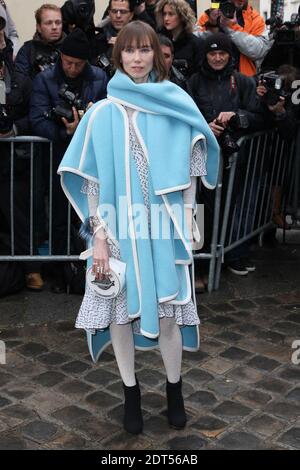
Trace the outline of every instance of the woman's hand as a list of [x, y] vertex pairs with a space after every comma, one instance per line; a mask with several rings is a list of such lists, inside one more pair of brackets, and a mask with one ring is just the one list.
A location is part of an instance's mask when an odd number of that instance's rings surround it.
[[95, 275], [96, 279], [102, 280], [108, 275], [110, 271], [109, 262], [110, 251], [104, 230], [101, 227], [96, 233], [94, 237], [93, 256], [93, 272]]

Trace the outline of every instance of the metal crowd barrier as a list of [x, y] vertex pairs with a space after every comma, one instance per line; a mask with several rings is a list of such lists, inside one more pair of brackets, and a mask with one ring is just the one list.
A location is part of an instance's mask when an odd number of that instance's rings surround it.
[[[295, 150], [294, 165], [291, 169], [290, 184], [286, 195], [284, 207], [284, 215], [289, 215], [291, 218], [292, 228], [300, 228], [300, 122], [298, 125], [297, 134], [295, 140]], [[285, 233], [284, 231], [284, 237]], [[285, 236], [284, 240], [285, 241]]]
[[[286, 207], [288, 212], [295, 216], [299, 208], [300, 125], [297, 136], [291, 143], [283, 140], [276, 130], [260, 132], [241, 138], [239, 142], [240, 150], [230, 158], [228, 166], [223, 170], [221, 161], [218, 181], [214, 196], [213, 222], [210, 249], [200, 252], [194, 252], [194, 258], [208, 260], [209, 264], [208, 283], [208, 292], [219, 288], [221, 269], [225, 254], [234, 248], [257, 235], [274, 226], [272, 219], [274, 200], [274, 188], [278, 187], [282, 188], [282, 207]], [[67, 245], [65, 253], [60, 255], [53, 254], [53, 186], [53, 145], [49, 140], [36, 137], [18, 137], [12, 138], [0, 139], [0, 141], [10, 145], [10, 250], [9, 254], [0, 255], [0, 261], [73, 261], [78, 260], [78, 254], [73, 254], [71, 247], [71, 207], [68, 203], [67, 238]], [[15, 149], [18, 144], [27, 144], [30, 151], [28, 156], [29, 176], [30, 181], [29, 212], [30, 241], [28, 253], [17, 253], [15, 246], [15, 235], [17, 228], [15, 222], [14, 188]], [[47, 176], [49, 183], [47, 211], [48, 228], [47, 226], [49, 245], [47, 254], [38, 253], [34, 240], [35, 230], [34, 204], [35, 190], [35, 163], [42, 158], [48, 166]], [[46, 145], [49, 150], [41, 155], [37, 149], [41, 144]]]
[[[220, 230], [216, 252], [216, 270], [214, 274], [214, 280], [213, 289], [218, 289], [220, 281], [221, 269], [226, 254], [236, 247], [275, 226], [272, 220], [276, 187], [280, 188], [282, 196], [281, 206], [285, 207], [289, 197], [296, 198], [299, 185], [299, 131], [296, 138], [290, 142], [283, 140], [276, 129], [268, 131], [260, 132], [241, 138], [238, 142], [240, 150], [230, 158], [226, 188], [225, 189], [225, 171], [223, 177], [223, 188], [225, 195], [225, 205], [221, 215]], [[294, 212], [299, 206], [299, 201], [294, 199]], [[290, 192], [292, 186], [294, 190]]]
[[[71, 212], [70, 203], [68, 206], [68, 220], [67, 224], [68, 236], [68, 240], [66, 250], [66, 254], [58, 255], [53, 255], [53, 231], [52, 229], [53, 219], [53, 147], [52, 142], [44, 138], [29, 136], [22, 136], [11, 138], [0, 138], [0, 142], [10, 145], [10, 173], [9, 177], [10, 207], [10, 241], [8, 250], [9, 254], [0, 255], [0, 261], [54, 261], [77, 260], [79, 256], [71, 254]], [[17, 228], [15, 217], [15, 187], [17, 187], [15, 176], [16, 158], [17, 160], [16, 150], [20, 144], [24, 144], [29, 151], [23, 158], [26, 163], [27, 176], [29, 180], [29, 230], [28, 253], [17, 253], [15, 242]], [[42, 162], [43, 159], [49, 183], [47, 208], [45, 208], [47, 223], [48, 241], [47, 254], [40, 254], [34, 240], [36, 219], [41, 214], [35, 214], [34, 209], [35, 193], [36, 189], [35, 184], [41, 175], [35, 175], [36, 165]], [[41, 144], [48, 146], [48, 151], [41, 147]], [[44, 180], [42, 184], [46, 184]]]

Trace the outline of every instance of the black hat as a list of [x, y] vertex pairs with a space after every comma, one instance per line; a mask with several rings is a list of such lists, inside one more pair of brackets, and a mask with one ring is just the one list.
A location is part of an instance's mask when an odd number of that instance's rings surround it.
[[232, 43], [230, 39], [226, 34], [219, 32], [221, 33], [216, 33], [212, 34], [205, 40], [204, 47], [204, 51], [205, 55], [209, 52], [215, 51], [218, 50], [225, 51], [232, 55]]
[[68, 56], [75, 58], [86, 60], [90, 60], [90, 46], [86, 34], [79, 28], [74, 29], [64, 40], [62, 44], [60, 49], [62, 53]]

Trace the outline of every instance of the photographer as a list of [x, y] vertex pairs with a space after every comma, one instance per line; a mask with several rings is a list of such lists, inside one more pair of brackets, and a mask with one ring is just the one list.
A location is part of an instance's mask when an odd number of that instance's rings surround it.
[[109, 21], [107, 25], [100, 29], [99, 33], [95, 37], [92, 43], [92, 63], [96, 65], [101, 65], [98, 61], [98, 56], [103, 55], [106, 62], [108, 63], [107, 68], [109, 68], [114, 44], [119, 31], [134, 18], [134, 6], [132, 1], [126, 0], [109, 0], [108, 11], [108, 15]]
[[257, 93], [260, 97], [266, 118], [265, 122], [270, 123], [270, 127], [276, 127], [284, 140], [291, 140], [295, 137], [297, 128], [297, 121], [300, 116], [298, 105], [293, 104], [292, 97], [294, 91], [293, 84], [295, 81], [300, 79], [300, 72], [293, 66], [287, 64], [279, 67], [277, 73], [271, 72], [263, 74], [259, 77], [259, 82], [256, 89]]
[[111, 78], [114, 73], [113, 65], [111, 61], [113, 47], [115, 43], [118, 34], [124, 26], [126, 26], [131, 20], [139, 20], [149, 24], [156, 30], [156, 23], [154, 13], [156, 4], [158, 0], [147, 0], [146, 2], [143, 0], [109, 0], [108, 6], [103, 16], [103, 19], [99, 28], [97, 28], [98, 32], [91, 43], [92, 57], [92, 63], [103, 69], [107, 74], [108, 78]]
[[[263, 128], [264, 122], [262, 113], [257, 98], [254, 80], [235, 71], [232, 62], [232, 44], [229, 38], [223, 33], [217, 33], [209, 36], [205, 42], [205, 58], [199, 72], [193, 75], [187, 84], [187, 90], [192, 97], [221, 145], [225, 168], [227, 164], [227, 158], [238, 150], [236, 142], [243, 134]], [[255, 270], [248, 259], [248, 244], [244, 244], [229, 252], [227, 259], [227, 264], [230, 270], [236, 274], [245, 275], [251, 270]], [[214, 207], [213, 196], [203, 189], [202, 196], [205, 200], [206, 216], [205, 227], [208, 234], [207, 240], [211, 239], [209, 232], [212, 228]], [[239, 161], [240, 184], [243, 185], [242, 176], [244, 162]], [[228, 172], [224, 172], [225, 184]]]
[[[299, 118], [300, 118], [299, 106], [292, 103], [293, 90], [293, 83], [300, 78], [299, 72], [296, 68], [289, 65], [282, 65], [276, 73], [272, 72], [267, 73], [260, 76], [257, 88], [257, 93], [261, 100], [265, 115], [265, 121], [269, 127], [276, 127], [281, 137], [287, 141], [292, 141], [296, 136]], [[285, 220], [282, 210], [282, 189], [285, 190], [287, 189], [277, 185], [272, 187], [273, 203], [273, 221], [279, 228], [290, 229], [290, 227]], [[270, 231], [269, 240], [271, 239], [272, 230]], [[275, 239], [276, 230], [274, 236]]]
[[[30, 149], [28, 144], [19, 143], [14, 145], [14, 160], [12, 182], [11, 178], [11, 144], [2, 140], [0, 144], [0, 190], [1, 246], [2, 254], [10, 255], [12, 248], [16, 255], [26, 255], [30, 253]], [[25, 79], [13, 71], [13, 44], [5, 35], [5, 19], [0, 16], [0, 138], [4, 139], [20, 135], [30, 135], [30, 129], [28, 117], [28, 107], [31, 90], [31, 79]], [[40, 273], [40, 262], [23, 262], [22, 266], [12, 263], [6, 266], [0, 262], [0, 269], [5, 268], [7, 277], [11, 271], [21, 274], [25, 280], [26, 285], [30, 290], [38, 291], [42, 289], [43, 283]], [[14, 227], [14, 235], [13, 248], [11, 244], [11, 231]], [[13, 183], [13, 207], [11, 207], [11, 187]], [[11, 224], [11, 218], [13, 210], [13, 228]], [[33, 254], [37, 253], [33, 245]], [[5, 239], [5, 250], [3, 243]]]
[[267, 34], [265, 22], [261, 15], [248, 4], [248, 0], [221, 0], [219, 3], [219, 8], [211, 8], [205, 11], [199, 18], [198, 23], [201, 29], [200, 38], [203, 33], [213, 32], [212, 33], [220, 31], [226, 34], [233, 41], [233, 52], [235, 68], [242, 73], [248, 76], [252, 76], [256, 74], [256, 61], [261, 62], [269, 50], [272, 44], [267, 38]]
[[36, 26], [36, 32], [32, 40], [25, 42], [19, 51], [16, 58], [15, 65], [16, 71], [24, 76], [29, 77], [33, 80], [36, 75], [41, 71], [54, 64], [59, 56], [59, 51], [65, 35], [62, 30], [62, 16], [60, 8], [55, 5], [49, 4], [44, 4], [35, 12]]
[[[49, 139], [54, 142], [53, 153], [53, 254], [65, 254], [67, 247], [67, 201], [62, 191], [59, 178], [56, 172], [61, 159], [78, 125], [81, 112], [85, 111], [89, 104], [105, 97], [107, 80], [105, 73], [98, 68], [87, 64], [90, 57], [90, 46], [85, 34], [81, 29], [76, 29], [67, 36], [61, 48], [61, 56], [54, 67], [37, 75], [33, 84], [33, 90], [31, 99], [30, 118], [34, 134]], [[56, 284], [53, 289], [57, 292], [64, 291], [65, 284], [58, 266]]]

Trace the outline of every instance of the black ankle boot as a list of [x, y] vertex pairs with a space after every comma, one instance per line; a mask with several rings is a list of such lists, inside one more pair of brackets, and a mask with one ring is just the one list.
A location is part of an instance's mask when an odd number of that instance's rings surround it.
[[123, 383], [123, 387], [125, 399], [124, 410], [124, 419], [123, 423], [126, 431], [132, 434], [138, 434], [142, 432], [143, 428], [143, 419], [141, 409], [141, 399], [140, 390], [138, 382], [134, 386], [128, 387]]
[[171, 383], [167, 381], [166, 389], [167, 395], [167, 402], [168, 408], [167, 413], [169, 425], [177, 429], [181, 429], [185, 427], [187, 420], [182, 393], [182, 378], [176, 383]]

